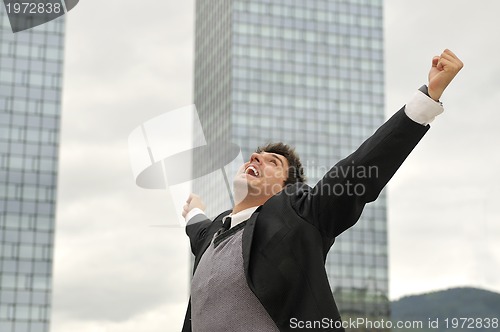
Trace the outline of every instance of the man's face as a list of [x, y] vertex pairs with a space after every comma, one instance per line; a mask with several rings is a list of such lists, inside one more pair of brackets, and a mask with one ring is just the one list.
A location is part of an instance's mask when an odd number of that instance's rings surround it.
[[235, 188], [240, 185], [245, 185], [248, 190], [247, 195], [259, 196], [260, 197], [267, 198], [271, 197], [282, 190], [288, 177], [288, 167], [289, 167], [287, 159], [283, 156], [275, 153], [262, 152], [252, 154], [249, 161], [242, 166], [239, 170], [234, 181]]

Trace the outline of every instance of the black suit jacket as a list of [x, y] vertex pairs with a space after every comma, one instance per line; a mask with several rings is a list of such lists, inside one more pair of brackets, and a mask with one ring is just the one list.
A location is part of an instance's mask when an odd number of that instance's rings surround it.
[[[384, 124], [352, 154], [338, 163], [312, 188], [302, 183], [289, 185], [282, 191], [271, 198], [254, 213], [248, 221], [243, 234], [243, 254], [245, 275], [249, 286], [281, 331], [297, 331], [290, 326], [293, 317], [298, 321], [315, 321], [319, 322], [340, 320], [340, 315], [333, 297], [324, 266], [326, 257], [337, 236], [357, 222], [366, 203], [374, 201], [384, 187], [429, 128], [416, 123], [407, 117], [403, 108]], [[221, 218], [231, 212], [227, 210], [213, 221], [200, 219], [201, 215], [196, 216], [188, 223], [186, 231], [190, 239], [192, 252], [195, 256], [194, 271], [213, 236], [222, 225]], [[190, 314], [189, 306], [182, 332], [191, 331]], [[343, 329], [334, 329], [328, 324], [311, 330], [322, 331], [343, 331]], [[347, 195], [349, 185], [352, 191], [354, 185], [358, 186], [358, 193], [364, 192], [359, 195]], [[363, 169], [372, 171], [371, 177], [358, 173]]]

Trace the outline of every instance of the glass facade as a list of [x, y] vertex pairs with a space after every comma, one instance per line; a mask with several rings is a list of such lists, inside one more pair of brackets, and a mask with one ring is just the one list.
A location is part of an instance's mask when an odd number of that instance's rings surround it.
[[[194, 94], [196, 104], [207, 138], [223, 135], [241, 147], [244, 159], [248, 157], [255, 148], [268, 142], [282, 141], [294, 146], [301, 157], [309, 184], [314, 185], [332, 165], [352, 152], [384, 122], [383, 0], [222, 0], [218, 1], [196, 0], [195, 77]], [[364, 317], [374, 320], [385, 319], [389, 316], [386, 197], [383, 192], [376, 202], [367, 206], [359, 223], [338, 238], [328, 257], [326, 265], [333, 292], [343, 318]], [[210, 186], [205, 183], [196, 185], [194, 190], [202, 195], [210, 191]]]
[[48, 332], [51, 304], [52, 266], [59, 135], [64, 34], [64, 17], [34, 28], [13, 34], [4, 7], [0, 4], [0, 331], [17, 332]]

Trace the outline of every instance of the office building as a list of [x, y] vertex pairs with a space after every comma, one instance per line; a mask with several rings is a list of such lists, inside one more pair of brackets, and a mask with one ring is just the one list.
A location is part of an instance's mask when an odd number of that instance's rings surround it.
[[[255, 148], [268, 142], [283, 141], [294, 146], [301, 157], [309, 184], [314, 185], [331, 166], [354, 150], [384, 122], [383, 4], [382, 0], [196, 0], [195, 70], [194, 99], [208, 141], [232, 141], [241, 147], [244, 158], [248, 157]], [[338, 238], [327, 259], [326, 266], [333, 293], [343, 317], [363, 317], [375, 320], [389, 317], [386, 196], [383, 192], [376, 202], [367, 206], [359, 223]], [[197, 183], [194, 190], [202, 195], [210, 193], [210, 183]]]
[[51, 308], [52, 271], [56, 197], [63, 58], [64, 34], [64, 17], [19, 33], [12, 32], [3, 3], [0, 7], [0, 332], [48, 332]]

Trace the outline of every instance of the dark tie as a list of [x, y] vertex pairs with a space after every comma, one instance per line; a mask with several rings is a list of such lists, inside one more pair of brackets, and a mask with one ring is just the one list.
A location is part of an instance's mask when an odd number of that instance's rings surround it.
[[224, 231], [228, 231], [226, 230], [230, 229], [231, 225], [231, 218], [230, 216], [225, 216], [227, 217], [224, 217], [223, 225], [222, 226], [222, 230]]

